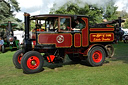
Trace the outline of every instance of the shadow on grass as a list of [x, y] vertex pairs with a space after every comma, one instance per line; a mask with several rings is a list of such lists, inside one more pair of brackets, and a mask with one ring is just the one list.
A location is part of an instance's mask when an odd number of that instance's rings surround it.
[[[87, 63], [86, 62], [85, 60], [78, 62], [74, 62], [67, 57], [69, 56], [66, 56], [66, 58], [64, 62], [65, 63], [56, 63], [52, 64], [54, 63], [48, 63], [46, 60], [44, 63], [44, 67], [49, 67], [47, 68], [53, 69], [57, 68], [62, 67], [65, 65], [75, 65], [79, 64], [84, 66], [93, 67], [91, 66]], [[105, 60], [104, 64], [110, 63], [109, 62], [109, 60]]]
[[128, 43], [119, 42], [119, 43], [114, 45], [115, 53], [115, 55], [110, 59], [113, 61], [123, 61], [123, 63], [127, 63], [128, 65]]
[[63, 63], [48, 63], [46, 60], [44, 63], [44, 67], [49, 67], [47, 68], [53, 69], [57, 68], [62, 67], [65, 65], [73, 65], [81, 63], [79, 61], [78, 63], [76, 62], [71, 61], [66, 55], [66, 58], [65, 58]]
[[[74, 62], [71, 60], [67, 58], [69, 57], [65, 56], [68, 57], [66, 58], [64, 63], [58, 63], [54, 64], [56, 63], [52, 64], [54, 63], [48, 63], [46, 60], [44, 63], [44, 67], [49, 67], [47, 68], [53, 69], [62, 67], [66, 65], [75, 65], [79, 64], [83, 66], [91, 67], [93, 66], [91, 66], [87, 63], [85, 63], [87, 62], [83, 60], [83, 61], [78, 62]], [[104, 64], [110, 63], [109, 62], [109, 60], [105, 60]]]
[[[122, 43], [124, 42], [119, 42], [118, 44], [114, 44], [115, 54], [111, 59], [106, 59], [104, 63], [105, 64], [109, 63], [111, 61], [123, 61], [123, 63], [127, 63], [128, 65], [128, 44]], [[80, 64], [84, 66], [89, 66], [85, 61], [77, 62], [79, 63], [71, 61], [68, 57], [67, 55], [64, 63], [60, 63], [56, 64], [49, 63], [45, 61], [44, 66], [45, 67], [51, 68], [52, 69], [62, 67], [64, 65], [73, 65]]]

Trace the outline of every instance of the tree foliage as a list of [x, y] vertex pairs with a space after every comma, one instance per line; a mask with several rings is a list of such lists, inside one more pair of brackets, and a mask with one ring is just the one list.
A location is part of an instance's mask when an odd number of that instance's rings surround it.
[[99, 7], [96, 3], [95, 5], [90, 5], [86, 3], [87, 4], [84, 4], [85, 5], [81, 7], [79, 4], [83, 4], [84, 3], [82, 2], [81, 2], [78, 0], [78, 3], [67, 2], [67, 3], [57, 9], [54, 8], [56, 8], [56, 4], [55, 3], [53, 7], [50, 11], [50, 14], [65, 14], [80, 15], [85, 15], [89, 17], [89, 21], [91, 25], [92, 24], [101, 23], [103, 20], [103, 18], [110, 20], [117, 19], [117, 17], [116, 13], [117, 7], [115, 7], [113, 1], [111, 4], [111, 2], [107, 4], [105, 10], [103, 7]]
[[123, 11], [117, 11], [117, 15], [118, 17], [122, 17], [124, 19], [128, 18], [128, 12], [127, 14], [126, 10], [121, 10]]
[[35, 27], [35, 22], [32, 20], [30, 24], [31, 24], [31, 29], [32, 31]]
[[125, 21], [124, 25], [125, 26], [123, 27], [128, 29], [128, 17]]
[[123, 23], [122, 25], [123, 28], [127, 28], [128, 30], [128, 12], [127, 14], [126, 10], [121, 10], [123, 11], [117, 11], [117, 16], [123, 18], [121, 19], [125, 19], [124, 25]]
[[0, 24], [3, 23], [5, 23], [9, 21], [14, 22], [17, 24], [20, 24], [17, 26], [21, 27], [21, 24], [19, 23], [22, 21], [14, 17], [14, 14], [13, 14], [15, 10], [16, 12], [20, 11], [20, 8], [17, 1], [15, 0], [1, 0], [0, 3]]
[[117, 13], [117, 11], [116, 11], [118, 7], [114, 6], [115, 3], [112, 1], [108, 3], [107, 3], [104, 14], [103, 15], [104, 18], [108, 20], [113, 20], [118, 18]]

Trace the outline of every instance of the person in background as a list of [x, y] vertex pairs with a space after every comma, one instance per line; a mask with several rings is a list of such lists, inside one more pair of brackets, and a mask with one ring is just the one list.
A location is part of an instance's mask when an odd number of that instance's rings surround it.
[[0, 50], [1, 52], [1, 48], [4, 43], [4, 39], [3, 41], [2, 37], [0, 37]]

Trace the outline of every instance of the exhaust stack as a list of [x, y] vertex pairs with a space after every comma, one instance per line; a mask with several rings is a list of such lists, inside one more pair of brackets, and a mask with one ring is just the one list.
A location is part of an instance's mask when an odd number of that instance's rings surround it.
[[29, 39], [29, 35], [30, 23], [30, 14], [26, 13], [24, 13], [24, 17], [25, 23], [24, 21], [25, 25], [25, 40], [28, 39]]
[[26, 13], [24, 13], [24, 17], [25, 23], [24, 21], [25, 25], [25, 36], [23, 44], [23, 51], [24, 53], [29, 51], [33, 48], [32, 47], [31, 41], [29, 36], [30, 24], [30, 14]]

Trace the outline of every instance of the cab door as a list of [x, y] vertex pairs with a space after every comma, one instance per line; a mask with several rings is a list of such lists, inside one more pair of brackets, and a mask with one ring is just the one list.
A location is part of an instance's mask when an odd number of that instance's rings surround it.
[[72, 48], [70, 47], [74, 44], [72, 44], [73, 40], [72, 36], [73, 37], [71, 33], [71, 18], [69, 17], [59, 17], [59, 25], [58, 23], [59, 27], [58, 30], [58, 34], [56, 38], [57, 44], [57, 46], [62, 47], [63, 47]]
[[[72, 44], [72, 40], [71, 27], [71, 18], [69, 17], [58, 17], [55, 22], [54, 24], [58, 23], [56, 24], [59, 24], [57, 26], [53, 26], [53, 29], [54, 27], [55, 31], [47, 31], [38, 35], [38, 43], [42, 45], [50, 45], [48, 46], [53, 45], [56, 47], [54, 48], [71, 48]], [[50, 26], [49, 24], [48, 28]]]

